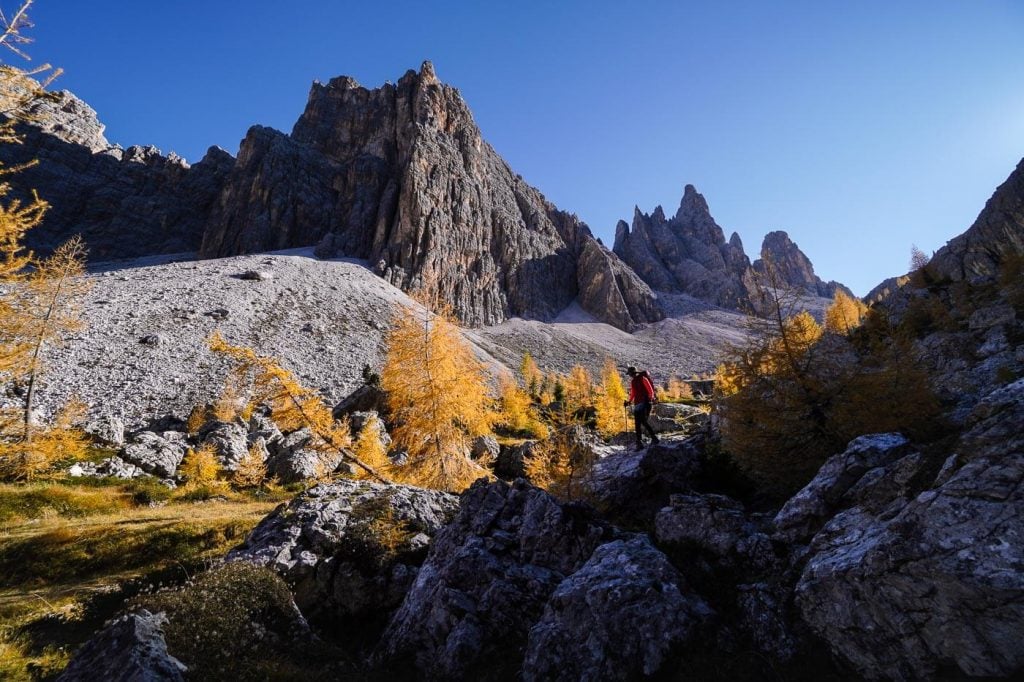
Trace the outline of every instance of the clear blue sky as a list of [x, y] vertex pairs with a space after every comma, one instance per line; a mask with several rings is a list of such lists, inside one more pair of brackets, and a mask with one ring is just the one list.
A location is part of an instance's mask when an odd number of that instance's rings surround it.
[[460, 88], [485, 136], [516, 170], [562, 208], [577, 213], [608, 244], [618, 218], [630, 218], [635, 203], [648, 212], [660, 204], [673, 213], [686, 183], [698, 186], [725, 232], [738, 231], [753, 258], [766, 231], [784, 228], [811, 258], [820, 276], [841, 280], [861, 294], [885, 277], [906, 271], [911, 243], [929, 252], [968, 227], [993, 191], [1024, 155], [1024, 4], [1020, 0], [735, 2], [510, 2], [380, 2], [224, 0], [36, 1], [33, 57], [65, 68], [60, 83], [96, 107], [112, 142], [154, 145], [196, 161], [214, 143], [234, 153], [247, 128], [256, 122], [288, 131], [303, 108], [311, 81], [345, 74], [374, 87], [431, 58], [441, 79]]

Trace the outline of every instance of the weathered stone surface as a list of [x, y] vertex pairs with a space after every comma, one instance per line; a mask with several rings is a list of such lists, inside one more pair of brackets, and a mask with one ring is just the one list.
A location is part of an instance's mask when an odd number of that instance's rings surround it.
[[83, 426], [83, 431], [88, 434], [98, 443], [106, 446], [115, 447], [120, 447], [124, 445], [125, 439], [125, 426], [124, 422], [121, 418], [109, 415], [104, 415], [89, 421]]
[[239, 462], [248, 454], [249, 446], [249, 431], [243, 424], [212, 421], [205, 425], [200, 431], [198, 435], [202, 443], [213, 447], [222, 466], [231, 472], [237, 469]]
[[477, 437], [472, 443], [471, 454], [472, 458], [479, 461], [490, 462], [496, 461], [501, 451], [501, 447], [493, 436], [485, 436]]
[[709, 414], [695, 406], [679, 403], [668, 403], [660, 402], [654, 404], [648, 420], [654, 430], [659, 433], [685, 431], [691, 431], [706, 425], [709, 420]]
[[[400, 604], [415, 575], [432, 537], [454, 516], [458, 508], [458, 498], [446, 493], [399, 485], [389, 486], [372, 482], [344, 480], [311, 488], [267, 516], [250, 534], [243, 545], [228, 555], [230, 561], [247, 561], [272, 568], [291, 584], [296, 602], [305, 615], [336, 628], [382, 627], [385, 617]], [[398, 539], [397, 546], [389, 548], [375, 540], [375, 534], [390, 532]]]
[[[963, 676], [1011, 676], [1024, 670], [1024, 652], [1018, 642], [1024, 627], [1024, 456], [1019, 427], [1024, 421], [1024, 381], [1018, 381], [992, 394], [958, 445], [959, 457], [946, 462], [934, 488], [921, 492], [896, 512], [878, 516], [857, 506], [837, 514], [814, 538], [796, 590], [796, 600], [806, 622], [842, 657], [866, 677], [903, 680], [929, 678], [939, 672]], [[994, 439], [1012, 424], [1017, 424], [1016, 439]]]
[[92, 262], [163, 253], [193, 252], [198, 249], [208, 213], [234, 161], [228, 153], [213, 146], [202, 160], [191, 167], [173, 153], [165, 157], [155, 148], [134, 147], [124, 150], [109, 145], [94, 111], [68, 91], [62, 91], [55, 102], [42, 102], [37, 106], [40, 122], [18, 126], [25, 139], [23, 144], [0, 147], [0, 161], [7, 167], [38, 159], [39, 163], [7, 178], [16, 196], [27, 197], [34, 188], [51, 206], [41, 225], [26, 234], [27, 246], [46, 253], [76, 233], [83, 235]]
[[511, 676], [519, 669], [530, 628], [540, 619], [546, 602], [558, 585], [587, 561], [596, 547], [609, 540], [609, 529], [594, 521], [589, 513], [571, 505], [560, 504], [548, 494], [520, 480], [513, 484], [477, 482], [463, 495], [458, 516], [437, 535], [409, 593], [382, 637], [373, 659], [393, 675], [415, 673], [429, 679], [493, 679]]
[[574, 216], [558, 210], [513, 172], [481, 136], [464, 101], [455, 89], [438, 81], [429, 62], [419, 72], [409, 71], [397, 82], [370, 91], [345, 76], [312, 87], [306, 109], [289, 135], [257, 126], [243, 139], [237, 163], [211, 213], [200, 254], [209, 257], [316, 244], [320, 256], [344, 255], [368, 259], [383, 278], [406, 291], [428, 281], [464, 322], [473, 325], [496, 323], [515, 315], [549, 320], [576, 298], [595, 316], [625, 329], [661, 316], [652, 294], [609, 254], [603, 254], [587, 227]]
[[90, 639], [76, 654], [62, 674], [57, 679], [61, 682], [94, 682], [98, 680], [111, 680], [141, 682], [183, 682], [187, 667], [167, 652], [163, 629], [166, 619], [163, 613], [153, 614], [143, 609], [118, 618]]
[[671, 495], [670, 504], [658, 513], [655, 520], [655, 535], [660, 545], [678, 545], [702, 550], [727, 565], [741, 567], [745, 570], [763, 570], [772, 566], [776, 560], [769, 537], [748, 517], [741, 503], [726, 496], [715, 494], [682, 494]]
[[644, 535], [601, 545], [580, 569], [560, 583], [546, 604], [541, 619], [530, 630], [522, 671], [523, 680], [629, 680], [652, 676], [662, 671], [667, 661], [691, 640], [713, 613], [708, 605], [688, 588], [682, 577], [662, 553], [653, 547]]
[[935, 253], [929, 264], [929, 269], [938, 278], [948, 278], [954, 281], [969, 280], [974, 277], [990, 277], [998, 273], [999, 264], [1011, 256], [1024, 253], [1024, 159], [1008, 177], [995, 191], [969, 229], [953, 239]]
[[911, 449], [908, 439], [899, 434], [875, 434], [854, 439], [843, 453], [833, 456], [821, 468], [812, 481], [787, 502], [775, 517], [774, 524], [778, 536], [789, 541], [807, 540], [837, 511], [840, 500], [869, 470], [888, 464], [909, 453]]
[[762, 583], [738, 585], [736, 601], [739, 613], [739, 626], [751, 639], [761, 652], [769, 656], [773, 661], [786, 662], [793, 658], [798, 650], [798, 640], [787, 618], [786, 608], [780, 595], [781, 589]]
[[268, 444], [270, 455], [267, 461], [268, 474], [277, 476], [282, 483], [289, 483], [322, 477], [334, 471], [343, 460], [342, 455], [332, 450], [319, 450], [313, 447], [313, 435], [307, 427], [288, 434], [278, 441]]
[[856, 298], [848, 288], [836, 281], [824, 282], [815, 273], [811, 261], [790, 238], [786, 231], [772, 231], [765, 236], [761, 249], [761, 258], [753, 262], [753, 268], [760, 273], [766, 273], [766, 264], [770, 263], [773, 270], [773, 276], [779, 280], [779, 284], [801, 289], [811, 295], [832, 299], [837, 291], [841, 291], [852, 298]]
[[123, 479], [132, 479], [149, 475], [141, 468], [125, 461], [119, 457], [115, 456], [104, 459], [100, 463], [88, 462], [77, 462], [68, 468], [68, 475], [72, 477], [109, 477]]
[[165, 432], [161, 435], [146, 431], [137, 434], [132, 438], [132, 442], [123, 449], [121, 456], [124, 460], [141, 468], [147, 472], [162, 478], [172, 478], [185, 455], [186, 445], [184, 434], [173, 432]]
[[498, 456], [493, 468], [497, 475], [509, 479], [525, 477], [525, 462], [531, 455], [538, 442], [534, 440], [529, 440], [513, 445], [501, 445]]
[[748, 288], [750, 264], [738, 235], [734, 235], [727, 243], [724, 233], [711, 216], [706, 202], [692, 185], [686, 185], [679, 209], [673, 218], [667, 219], [660, 205], [650, 216], [635, 209], [632, 227], [620, 220], [616, 229], [614, 252], [628, 265], [655, 291], [683, 293], [729, 308], [740, 309], [748, 307], [750, 296]]
[[338, 403], [333, 409], [333, 418], [340, 419], [349, 416], [357, 412], [375, 412], [381, 415], [387, 415], [387, 404], [386, 395], [383, 390], [376, 386], [364, 384]]

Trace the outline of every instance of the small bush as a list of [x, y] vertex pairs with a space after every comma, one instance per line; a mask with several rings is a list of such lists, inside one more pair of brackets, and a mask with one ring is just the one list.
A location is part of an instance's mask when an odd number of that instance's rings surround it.
[[184, 459], [180, 467], [179, 472], [189, 485], [201, 486], [210, 484], [216, 481], [220, 468], [214, 447], [210, 444], [205, 444], [196, 449], [190, 449]]
[[254, 444], [249, 449], [248, 453], [240, 461], [237, 468], [232, 477], [232, 483], [239, 488], [252, 488], [259, 487], [266, 480], [268, 472], [263, 450], [258, 445]]
[[548, 439], [540, 442], [534, 447], [524, 463], [527, 478], [535, 485], [564, 500], [573, 501], [582, 499], [585, 495], [583, 482], [596, 460], [596, 456], [590, 449], [576, 443], [562, 431]]

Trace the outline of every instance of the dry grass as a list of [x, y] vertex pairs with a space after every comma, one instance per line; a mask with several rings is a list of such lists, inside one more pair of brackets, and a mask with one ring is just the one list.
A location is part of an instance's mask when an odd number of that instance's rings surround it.
[[249, 530], [280, 501], [280, 496], [261, 500], [241, 495], [192, 503], [168, 493], [159, 506], [149, 506], [150, 495], [160, 494], [135, 481], [105, 486], [92, 483], [77, 485], [54, 483], [26, 486], [0, 485], [0, 679], [47, 679], [61, 669], [77, 647], [121, 608], [126, 598], [162, 584], [175, 584], [190, 578], [209, 561], [219, 557], [242, 540]]

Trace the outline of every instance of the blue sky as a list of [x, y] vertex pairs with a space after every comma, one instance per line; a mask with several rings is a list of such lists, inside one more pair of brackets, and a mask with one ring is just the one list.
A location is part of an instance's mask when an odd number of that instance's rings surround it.
[[1016, 0], [902, 2], [559, 2], [272, 2], [260, 0], [92, 1], [36, 0], [33, 57], [65, 68], [59, 83], [97, 108], [111, 142], [154, 145], [196, 161], [214, 143], [234, 153], [247, 128], [255, 122], [289, 131], [304, 105], [311, 81], [345, 74], [373, 87], [431, 59], [441, 79], [460, 88], [486, 138], [513, 167], [561, 208], [577, 213], [608, 244], [618, 218], [630, 219], [635, 203], [647, 213], [660, 204], [673, 213], [686, 183], [697, 185], [726, 234], [737, 230], [753, 258], [766, 231], [786, 229], [826, 279], [838, 279], [862, 294], [883, 278], [906, 271], [911, 243], [929, 253], [968, 227], [993, 191], [1024, 155], [1024, 4]]

